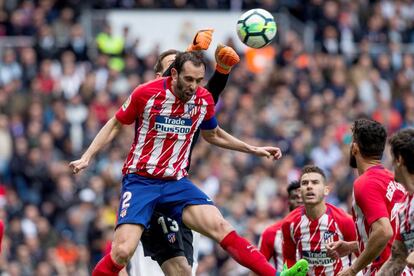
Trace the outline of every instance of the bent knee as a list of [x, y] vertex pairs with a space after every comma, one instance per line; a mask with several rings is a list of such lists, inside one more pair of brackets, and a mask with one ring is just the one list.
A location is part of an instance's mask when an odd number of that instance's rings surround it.
[[222, 218], [215, 223], [211, 234], [212, 234], [212, 238], [218, 242], [219, 242], [224, 239], [224, 237], [228, 235], [230, 232], [234, 230], [233, 226], [227, 221], [223, 218]]

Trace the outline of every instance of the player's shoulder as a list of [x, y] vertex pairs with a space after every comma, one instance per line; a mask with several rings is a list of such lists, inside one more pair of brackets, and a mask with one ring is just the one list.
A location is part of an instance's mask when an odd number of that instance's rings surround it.
[[201, 86], [199, 86], [196, 92], [197, 97], [205, 100], [210, 103], [211, 102], [213, 102], [214, 103], [212, 95], [207, 89]]
[[276, 222], [265, 228], [265, 229], [262, 234], [263, 238], [268, 238], [276, 235], [277, 231], [281, 230], [283, 222], [283, 220], [280, 220]]
[[394, 174], [390, 171], [387, 169], [382, 167], [382, 166], [378, 166], [380, 167], [375, 169], [370, 169], [366, 171], [363, 175], [365, 176], [365, 179], [373, 180], [378, 181], [384, 182], [388, 183], [389, 181], [394, 180]]
[[364, 189], [372, 187], [373, 188], [385, 188], [388, 184], [389, 182], [394, 180], [394, 176], [392, 172], [384, 168], [379, 166], [379, 168], [368, 169], [367, 171], [366, 171], [355, 180], [355, 187], [358, 188], [362, 188]]
[[139, 85], [135, 87], [132, 93], [132, 96], [136, 98], [147, 98], [147, 99], [151, 97], [157, 93], [166, 89], [167, 79], [166, 77], [162, 78], [158, 78], [145, 83]]
[[329, 203], [326, 203], [326, 204], [328, 208], [335, 218], [344, 219], [348, 219], [352, 220], [352, 219], [351, 215], [346, 212], [346, 211], [341, 208]]
[[300, 206], [293, 210], [284, 218], [282, 223], [288, 223], [297, 222], [299, 221], [301, 216], [305, 213], [304, 206]]
[[165, 89], [168, 81], [167, 77], [161, 77], [163, 78], [158, 78], [141, 84], [135, 87], [134, 92], [137, 91], [143, 92], [146, 91], [150, 91], [153, 89]]

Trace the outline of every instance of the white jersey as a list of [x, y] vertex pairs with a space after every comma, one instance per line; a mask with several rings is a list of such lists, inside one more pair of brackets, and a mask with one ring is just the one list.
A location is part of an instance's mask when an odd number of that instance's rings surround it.
[[[404, 243], [408, 254], [414, 252], [414, 223], [413, 219], [414, 215], [414, 195], [407, 195], [407, 196], [404, 202], [404, 208], [400, 211], [399, 216], [400, 223], [396, 239]], [[401, 274], [401, 276], [414, 276], [414, 270], [406, 266], [404, 270]]]
[[[130, 261], [128, 272], [128, 276], [149, 276], [147, 275], [156, 276], [163, 276], [164, 274], [161, 269], [157, 262], [153, 260], [149, 257], [144, 256], [143, 246], [141, 242], [140, 242], [132, 257]], [[193, 235], [193, 258], [192, 275], [195, 276], [198, 265], [197, 258], [198, 260], [198, 253], [199, 249], [198, 245], [200, 237], [199, 233], [192, 231]]]

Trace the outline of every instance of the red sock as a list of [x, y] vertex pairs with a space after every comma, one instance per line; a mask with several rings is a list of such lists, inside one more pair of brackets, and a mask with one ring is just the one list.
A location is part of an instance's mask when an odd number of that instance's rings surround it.
[[270, 265], [264, 256], [260, 252], [257, 248], [252, 245], [245, 239], [241, 237], [234, 231], [231, 231], [219, 244], [228, 252], [230, 256], [240, 264], [248, 268], [257, 274], [263, 276], [276, 276], [276, 269]]
[[92, 276], [118, 276], [119, 272], [125, 267], [123, 266], [118, 264], [113, 261], [109, 253], [101, 259], [95, 267], [92, 273]]

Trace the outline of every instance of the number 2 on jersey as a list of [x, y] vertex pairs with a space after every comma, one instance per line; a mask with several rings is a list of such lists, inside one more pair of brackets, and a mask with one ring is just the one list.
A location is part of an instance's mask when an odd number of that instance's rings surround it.
[[122, 202], [121, 209], [125, 209], [129, 207], [130, 205], [130, 203], [129, 202], [132, 196], [132, 193], [128, 191], [126, 191], [125, 193], [124, 191], [122, 198], [123, 198]]

